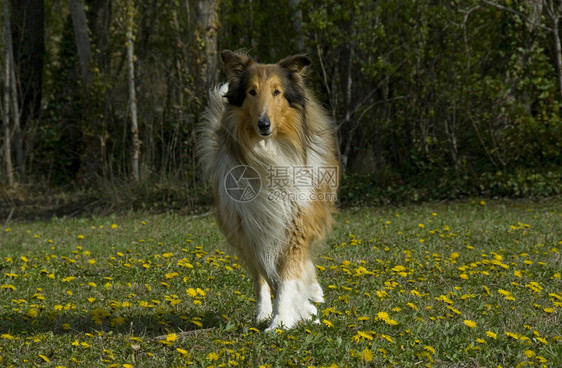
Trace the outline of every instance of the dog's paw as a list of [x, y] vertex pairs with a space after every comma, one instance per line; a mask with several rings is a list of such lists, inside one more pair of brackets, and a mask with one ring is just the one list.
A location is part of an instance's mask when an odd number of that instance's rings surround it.
[[257, 315], [256, 316], [256, 323], [259, 324], [269, 321], [271, 318], [271, 311], [267, 312], [268, 311], [258, 311]]
[[274, 331], [278, 329], [289, 329], [295, 326], [298, 322], [298, 320], [294, 318], [286, 317], [288, 316], [284, 317], [284, 318], [278, 315], [274, 316], [270, 324], [265, 330], [265, 332], [270, 332]]
[[320, 285], [317, 282], [309, 286], [309, 288], [310, 300], [317, 303], [322, 303], [325, 301], [323, 291]]

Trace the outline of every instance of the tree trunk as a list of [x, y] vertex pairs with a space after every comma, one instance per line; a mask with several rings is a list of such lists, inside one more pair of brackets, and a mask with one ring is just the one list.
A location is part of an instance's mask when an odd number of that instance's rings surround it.
[[10, 68], [10, 89], [11, 111], [13, 121], [14, 137], [14, 148], [16, 155], [16, 169], [19, 175], [20, 181], [23, 177], [25, 172], [25, 164], [23, 146], [22, 128], [20, 122], [20, 112], [18, 100], [17, 81], [16, 77], [15, 64], [12, 46], [8, 45], [10, 61], [9, 60]]
[[19, 89], [21, 99], [17, 99], [13, 93], [13, 104], [17, 107], [12, 113], [19, 118], [14, 123], [14, 146], [16, 161], [16, 167], [21, 180], [25, 173], [25, 158], [23, 140], [23, 132], [30, 121], [37, 119], [41, 108], [42, 88], [42, 79], [45, 49], [44, 36], [44, 0], [12, 0], [12, 20], [11, 25], [13, 44], [12, 63], [14, 72], [11, 78], [15, 80], [11, 83], [13, 89]]
[[289, 0], [289, 5], [293, 11], [293, 25], [296, 35], [295, 41], [296, 47], [297, 52], [305, 52], [305, 44], [304, 35], [302, 31], [302, 12], [299, 8], [300, 0]]
[[127, 0], [127, 30], [126, 34], [127, 44], [128, 83], [129, 93], [129, 108], [131, 116], [132, 151], [131, 154], [131, 177], [134, 182], [138, 182], [139, 178], [139, 168], [140, 146], [137, 113], [136, 95], [135, 88], [134, 63], [134, 38], [133, 36], [135, 8], [133, 0]]
[[219, 20], [218, 16], [219, 0], [198, 0], [195, 5], [196, 27], [194, 34], [196, 38], [194, 43], [196, 46], [196, 56], [195, 61], [197, 66], [196, 87], [201, 94], [206, 95], [209, 89], [217, 83], [218, 66], [217, 53], [217, 36]]
[[353, 70], [354, 48], [351, 44], [348, 47], [348, 52], [347, 56], [348, 58], [344, 89], [345, 93], [345, 117], [342, 126], [344, 126], [346, 130], [346, 142], [344, 150], [341, 155], [340, 161], [342, 173], [346, 173], [349, 158], [350, 158], [352, 143], [354, 139], [354, 135], [358, 122], [355, 120], [352, 124], [351, 119], [351, 115], [353, 114], [352, 101], [353, 75]]
[[70, 0], [70, 7], [71, 13], [79, 62], [82, 81], [85, 88], [89, 88], [92, 79], [89, 66], [91, 58], [91, 47], [86, 16], [83, 1], [81, 0]]
[[554, 47], [554, 54], [558, 80], [559, 88], [559, 92], [562, 98], [562, 55], [561, 42], [559, 30], [559, 21], [562, 14], [562, 4], [558, 4], [556, 9], [554, 0], [548, 0], [546, 5], [548, 16], [550, 17], [552, 24], [552, 32]]
[[10, 16], [8, 6], [8, 2], [4, 1], [3, 5], [4, 15], [4, 27], [5, 25], [4, 35], [5, 39], [4, 44], [4, 62], [5, 60], [3, 71], [3, 106], [2, 110], [4, 149], [4, 160], [6, 171], [6, 175], [9, 187], [13, 187], [15, 183], [11, 153], [10, 114], [11, 93], [12, 89], [10, 85], [13, 68], [12, 61], [13, 59], [11, 49], [12, 43], [10, 25]]

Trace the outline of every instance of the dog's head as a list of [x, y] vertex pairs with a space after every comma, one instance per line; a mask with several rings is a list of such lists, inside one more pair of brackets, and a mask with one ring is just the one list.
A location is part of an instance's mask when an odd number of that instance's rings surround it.
[[295, 127], [289, 126], [299, 122], [304, 111], [306, 102], [306, 96], [304, 84], [304, 75], [306, 67], [312, 62], [306, 55], [296, 55], [288, 57], [275, 64], [262, 64], [255, 62], [252, 58], [245, 54], [224, 49], [221, 54], [228, 78], [228, 91], [225, 96], [229, 104], [238, 109], [242, 116], [242, 123], [260, 137], [269, 137], [286, 132], [294, 131]]

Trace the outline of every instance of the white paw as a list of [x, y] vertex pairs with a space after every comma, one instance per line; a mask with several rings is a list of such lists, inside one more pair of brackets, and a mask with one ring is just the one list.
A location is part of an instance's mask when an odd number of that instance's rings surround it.
[[304, 311], [303, 320], [309, 320], [313, 318], [313, 317], [317, 315], [317, 308], [311, 303], [307, 301], [304, 307]]
[[271, 311], [268, 312], [264, 311], [258, 311], [257, 315], [256, 316], [256, 323], [259, 324], [263, 322], [269, 321], [271, 318]]
[[298, 320], [290, 316], [288, 316], [282, 317], [278, 315], [273, 317], [273, 319], [270, 324], [265, 330], [267, 332], [275, 331], [277, 329], [289, 329], [293, 327], [297, 324]]
[[323, 291], [320, 285], [316, 282], [309, 286], [309, 288], [310, 300], [314, 302], [321, 303], [322, 303], [326, 300], [324, 300]]
[[[265, 331], [273, 331], [277, 329], [284, 328], [288, 329], [294, 327], [300, 321], [305, 321], [313, 319], [317, 314], [317, 307], [309, 301], [311, 288], [304, 285], [303, 281], [297, 280], [288, 280], [282, 282], [279, 287], [275, 303], [273, 318], [269, 326]], [[316, 283], [315, 294], [318, 299], [322, 298], [322, 291], [319, 285]]]

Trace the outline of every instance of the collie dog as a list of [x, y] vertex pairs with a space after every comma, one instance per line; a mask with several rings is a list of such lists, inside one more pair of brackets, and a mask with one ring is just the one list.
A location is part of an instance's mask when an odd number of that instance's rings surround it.
[[271, 320], [267, 330], [293, 327], [298, 321], [311, 319], [318, 313], [314, 303], [323, 302], [323, 291], [317, 280], [312, 257], [313, 251], [322, 241], [332, 222], [339, 172], [335, 151], [334, 126], [304, 83], [306, 67], [312, 62], [304, 55], [289, 56], [275, 64], [260, 64], [244, 53], [226, 50], [220, 54], [228, 77], [228, 83], [211, 90], [208, 105], [199, 128], [197, 149], [200, 162], [214, 190], [218, 225], [253, 279], [257, 296], [257, 323]]

